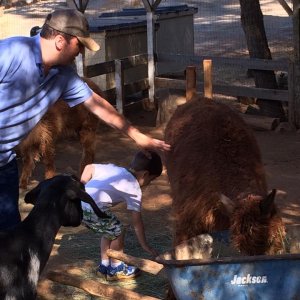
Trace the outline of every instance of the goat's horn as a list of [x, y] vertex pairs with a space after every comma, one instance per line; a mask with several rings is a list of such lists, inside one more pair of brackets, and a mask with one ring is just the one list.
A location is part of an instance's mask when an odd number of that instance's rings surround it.
[[77, 195], [82, 201], [87, 203], [91, 206], [95, 213], [99, 218], [111, 218], [108, 215], [101, 211], [94, 201], [92, 197], [87, 193], [81, 190], [80, 190]]

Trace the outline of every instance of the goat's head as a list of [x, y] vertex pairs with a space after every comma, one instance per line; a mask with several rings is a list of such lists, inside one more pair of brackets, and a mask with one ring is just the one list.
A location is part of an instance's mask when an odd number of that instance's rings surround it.
[[274, 190], [265, 197], [253, 195], [248, 195], [235, 202], [225, 197], [221, 200], [229, 213], [230, 213], [230, 224], [231, 239], [234, 247], [244, 254], [249, 255], [276, 254], [283, 250], [284, 246], [285, 228], [282, 220], [277, 211], [274, 201], [276, 193], [276, 190]]
[[33, 189], [26, 194], [24, 200], [26, 203], [30, 203], [34, 205], [38, 203], [45, 203], [48, 201], [52, 201], [54, 205], [58, 207], [58, 213], [60, 214], [63, 226], [79, 226], [83, 217], [83, 213], [81, 205], [81, 201], [88, 203], [93, 209], [96, 215], [101, 218], [108, 218], [108, 216], [98, 208], [91, 196], [85, 192], [84, 185], [79, 180], [79, 179], [72, 175], [58, 175], [52, 178], [41, 182]]

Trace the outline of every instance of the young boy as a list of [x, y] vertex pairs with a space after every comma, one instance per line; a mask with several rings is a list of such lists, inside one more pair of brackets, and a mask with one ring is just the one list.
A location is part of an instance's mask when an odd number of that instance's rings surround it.
[[90, 194], [100, 209], [104, 211], [112, 217], [109, 219], [98, 219], [89, 205], [82, 202], [82, 206], [84, 214], [83, 223], [94, 231], [102, 234], [100, 245], [101, 261], [97, 271], [109, 281], [122, 279], [133, 278], [139, 273], [139, 269], [133, 266], [127, 265], [123, 262], [113, 259], [110, 260], [106, 253], [108, 249], [123, 251], [124, 249], [125, 228], [117, 218], [109, 210], [109, 208], [121, 202], [125, 202], [127, 206], [127, 210], [131, 211], [131, 217], [136, 236], [142, 248], [147, 252], [153, 256], [158, 256], [157, 251], [149, 246], [146, 240], [143, 222], [141, 212], [141, 206], [142, 194], [141, 187], [149, 184], [152, 180], [160, 175], [162, 171], [162, 164], [160, 156], [156, 153], [152, 151], [149, 152], [150, 156], [148, 158], [141, 150], [135, 156], [128, 169], [111, 164], [91, 164], [86, 166], [81, 177], [81, 181], [85, 184], [86, 192]]

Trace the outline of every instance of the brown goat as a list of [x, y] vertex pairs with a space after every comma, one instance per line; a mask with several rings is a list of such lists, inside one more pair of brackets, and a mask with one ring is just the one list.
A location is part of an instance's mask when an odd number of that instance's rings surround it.
[[[85, 165], [94, 162], [96, 139], [96, 131], [100, 120], [94, 115], [82, 104], [70, 108], [64, 100], [58, 100], [47, 112], [40, 121], [20, 144], [16, 150], [22, 161], [22, 168], [20, 178], [20, 187], [26, 189], [35, 166], [35, 162], [41, 160], [45, 167], [45, 178], [48, 179], [55, 175], [55, 163], [54, 163], [56, 144], [58, 139], [69, 136], [78, 136], [82, 147], [82, 156], [79, 169], [80, 175]], [[102, 96], [103, 94], [99, 87], [91, 80], [87, 78], [83, 78], [93, 91]]]
[[285, 227], [274, 203], [276, 190], [268, 194], [264, 168], [261, 159], [260, 151], [253, 133], [247, 126], [239, 115], [226, 105], [222, 104], [200, 97], [196, 97], [191, 101], [178, 107], [168, 124], [165, 131], [165, 141], [171, 145], [172, 149], [166, 156], [166, 165], [173, 197], [173, 211], [175, 226], [174, 246], [196, 235], [229, 229], [231, 244], [244, 255], [276, 254], [283, 249], [283, 239], [285, 235]]

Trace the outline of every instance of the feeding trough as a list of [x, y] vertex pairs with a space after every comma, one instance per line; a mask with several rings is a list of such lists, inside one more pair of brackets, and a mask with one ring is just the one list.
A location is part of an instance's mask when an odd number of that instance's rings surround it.
[[[184, 242], [170, 251], [156, 258], [155, 261], [137, 258], [111, 250], [108, 251], [108, 255], [115, 258], [119, 258], [129, 264], [133, 264], [145, 271], [153, 274], [166, 276], [170, 284], [175, 295], [178, 300], [215, 300], [219, 299], [242, 300], [283, 300], [293, 300], [300, 299], [300, 254], [263, 255], [255, 256], [242, 256], [229, 247], [227, 238], [223, 231], [218, 237], [209, 235], [200, 235]], [[294, 241], [289, 247], [299, 248], [297, 241]], [[215, 251], [227, 257], [216, 257]], [[297, 226], [294, 230], [294, 232], [298, 231]]]
[[286, 254], [282, 255], [267, 256], [263, 255], [259, 256], [247, 256], [234, 258], [230, 258], [199, 260], [171, 260], [157, 259], [159, 263], [163, 264], [174, 293], [177, 299], [182, 300], [194, 300], [198, 299], [213, 300], [220, 299], [241, 300], [245, 299], [282, 300], [300, 299], [300, 254]]

